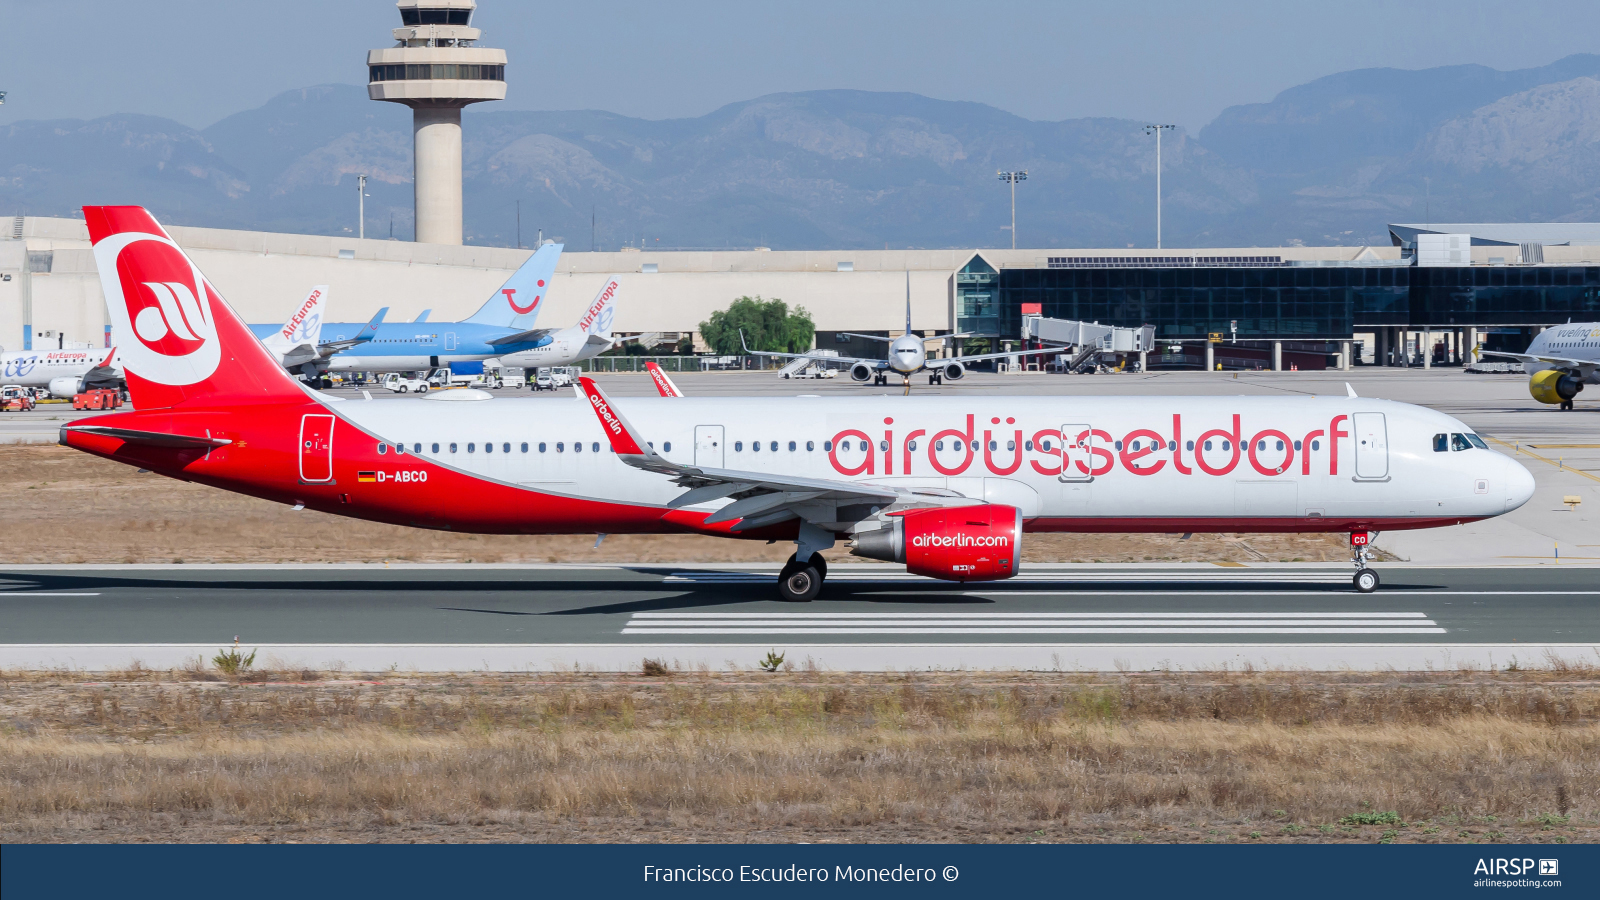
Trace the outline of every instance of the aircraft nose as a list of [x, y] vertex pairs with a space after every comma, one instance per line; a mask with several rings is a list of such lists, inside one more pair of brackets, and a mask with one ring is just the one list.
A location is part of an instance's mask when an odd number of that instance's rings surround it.
[[1506, 490], [1505, 511], [1512, 511], [1527, 503], [1534, 493], [1535, 481], [1528, 469], [1514, 459], [1506, 458], [1506, 472], [1505, 476]]

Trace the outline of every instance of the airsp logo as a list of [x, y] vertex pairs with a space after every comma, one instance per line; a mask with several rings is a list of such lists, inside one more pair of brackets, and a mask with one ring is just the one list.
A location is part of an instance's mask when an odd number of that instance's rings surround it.
[[163, 236], [137, 232], [122, 232], [105, 238], [94, 248], [113, 329], [119, 337], [126, 369], [142, 378], [165, 385], [186, 385], [203, 381], [216, 371], [221, 355], [211, 308], [211, 287], [171, 240]]

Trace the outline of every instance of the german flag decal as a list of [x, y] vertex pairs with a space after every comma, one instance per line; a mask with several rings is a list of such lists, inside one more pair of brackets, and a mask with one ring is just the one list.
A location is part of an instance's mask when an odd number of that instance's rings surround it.
[[360, 471], [358, 474], [358, 482], [363, 483], [374, 483], [378, 480], [376, 471]]

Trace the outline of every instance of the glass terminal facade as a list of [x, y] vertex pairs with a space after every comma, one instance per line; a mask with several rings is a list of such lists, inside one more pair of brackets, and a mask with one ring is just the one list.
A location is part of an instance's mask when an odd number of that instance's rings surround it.
[[1020, 334], [1022, 304], [1037, 304], [1043, 316], [1130, 327], [1155, 325], [1158, 339], [1195, 340], [1219, 332], [1253, 340], [1339, 340], [1371, 327], [1428, 328], [1553, 325], [1569, 321], [1600, 321], [1600, 266], [1489, 266], [1425, 267], [1382, 265], [1263, 266], [1254, 259], [1240, 266], [1201, 264], [1185, 267], [1104, 268], [1070, 267], [994, 269], [976, 255], [956, 276], [958, 330], [1011, 338]]

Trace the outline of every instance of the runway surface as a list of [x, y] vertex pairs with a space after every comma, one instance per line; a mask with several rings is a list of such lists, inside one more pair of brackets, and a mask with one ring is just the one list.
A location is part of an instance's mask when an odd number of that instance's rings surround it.
[[890, 565], [834, 565], [824, 597], [807, 605], [775, 601], [772, 571], [760, 566], [67, 566], [0, 569], [0, 662], [2, 666], [116, 668], [138, 659], [149, 665], [174, 665], [239, 640], [288, 664], [318, 666], [334, 662], [358, 669], [629, 669], [657, 655], [687, 665], [750, 667], [769, 648], [827, 668], [872, 670], [918, 668], [1209, 668], [1238, 665], [1326, 668], [1413, 668], [1542, 663], [1546, 655], [1600, 662], [1600, 571], [1589, 567], [1383, 568], [1383, 589], [1367, 596], [1351, 589], [1348, 566], [1033, 566], [1007, 582], [960, 586], [913, 577]]

